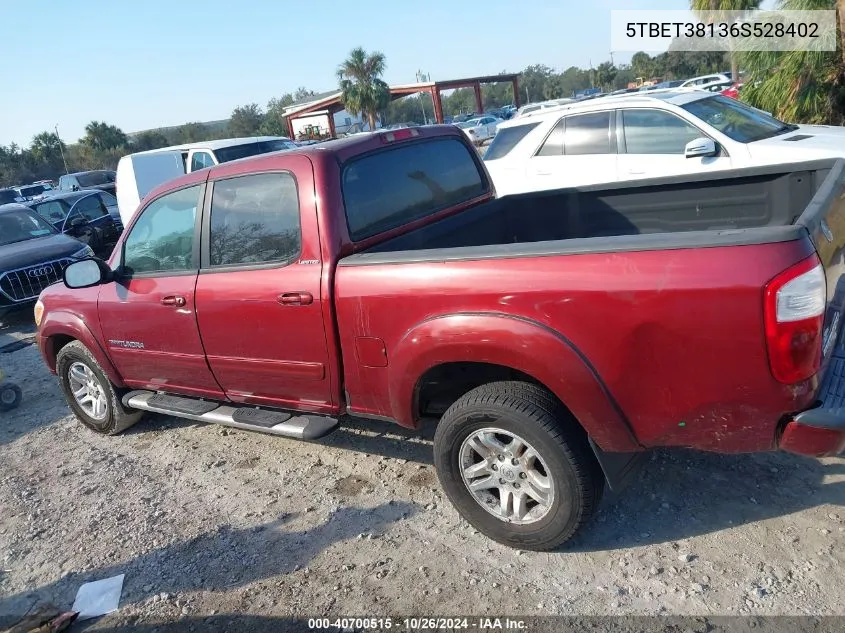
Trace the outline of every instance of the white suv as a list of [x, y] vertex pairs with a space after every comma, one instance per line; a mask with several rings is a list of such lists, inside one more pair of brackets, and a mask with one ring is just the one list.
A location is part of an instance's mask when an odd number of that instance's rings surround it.
[[735, 99], [703, 91], [670, 89], [603, 98], [561, 107], [503, 123], [483, 158], [499, 195], [658, 177], [698, 173], [748, 166], [845, 156], [845, 128], [831, 126], [786, 124]]

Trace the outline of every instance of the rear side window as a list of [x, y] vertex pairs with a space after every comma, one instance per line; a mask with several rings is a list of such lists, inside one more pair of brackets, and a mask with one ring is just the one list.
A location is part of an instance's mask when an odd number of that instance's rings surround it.
[[209, 263], [213, 266], [256, 265], [270, 263], [288, 263], [300, 254], [300, 244], [299, 205], [296, 182], [289, 173], [265, 173], [238, 177], [214, 182], [212, 195], [209, 240]]
[[537, 156], [559, 156], [563, 154], [564, 135], [566, 119], [561, 119], [555, 126], [537, 153]]
[[350, 236], [353, 241], [359, 241], [470, 200], [486, 193], [489, 189], [468, 147], [456, 139], [446, 138], [420, 142], [409, 143], [354, 159], [344, 166], [342, 178], [343, 196]]
[[564, 154], [571, 155], [606, 154], [616, 153], [615, 145], [611, 146], [610, 129], [610, 112], [597, 112], [567, 117], [564, 141]]
[[214, 166], [214, 162], [211, 156], [206, 152], [197, 152], [192, 155], [191, 162], [191, 171], [195, 171]]
[[504, 128], [499, 128], [484, 156], [484, 160], [487, 161], [498, 159], [508, 154], [525, 136], [539, 125], [539, 122]]
[[53, 223], [59, 223], [64, 221], [68, 210], [63, 202], [56, 200], [52, 200], [33, 206], [37, 213], [46, 219]]

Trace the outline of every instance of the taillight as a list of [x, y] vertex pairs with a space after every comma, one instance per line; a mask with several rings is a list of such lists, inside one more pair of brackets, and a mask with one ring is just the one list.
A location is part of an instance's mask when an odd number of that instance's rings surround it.
[[401, 128], [397, 130], [380, 134], [383, 142], [388, 143], [415, 137], [419, 135], [419, 131], [413, 128]]
[[822, 358], [822, 338], [824, 314], [826, 302], [826, 282], [823, 268], [817, 257], [813, 255], [791, 267], [770, 281], [765, 288], [764, 310], [765, 330], [769, 361], [772, 374], [780, 382], [790, 384], [802, 381], [812, 376], [819, 370]]

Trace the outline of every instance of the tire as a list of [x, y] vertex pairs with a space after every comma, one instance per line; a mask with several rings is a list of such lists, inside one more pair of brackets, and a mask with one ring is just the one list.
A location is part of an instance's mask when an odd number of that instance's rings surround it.
[[[57, 355], [57, 372], [62, 390], [70, 407], [81, 422], [95, 432], [106, 435], [117, 435], [141, 420], [143, 412], [124, 407], [120, 400], [121, 395], [111, 383], [89, 350], [80, 341], [73, 341], [62, 348]], [[74, 381], [70, 371], [74, 369], [76, 376], [87, 367], [90, 382], [96, 385], [103, 397], [101, 410], [105, 411], [100, 415], [94, 415], [80, 404], [74, 394], [71, 385]]]
[[20, 387], [13, 383], [4, 383], [0, 385], [0, 411], [8, 411], [18, 407], [22, 399], [22, 391]]
[[[472, 390], [456, 401], [442, 417], [434, 436], [434, 461], [441, 485], [452, 503], [463, 517], [478, 530], [493, 540], [518, 549], [540, 551], [555, 549], [573, 537], [592, 515], [600, 502], [604, 485], [602, 471], [589, 445], [586, 433], [561, 404], [544, 388], [528, 383], [507, 381], [487, 384]], [[477, 493], [471, 492], [461, 472], [469, 465], [480, 472], [470, 482], [484, 484]], [[508, 458], [504, 452], [516, 438], [525, 447]], [[494, 441], [492, 445], [504, 448], [491, 451], [485, 444]], [[545, 495], [533, 498], [531, 494], [544, 491]], [[516, 499], [521, 496], [524, 501], [518, 504]], [[470, 440], [481, 437], [485, 442]], [[481, 459], [486, 450], [488, 459]]]

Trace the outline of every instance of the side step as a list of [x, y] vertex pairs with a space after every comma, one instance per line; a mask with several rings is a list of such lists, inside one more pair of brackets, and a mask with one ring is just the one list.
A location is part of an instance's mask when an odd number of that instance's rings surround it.
[[151, 391], [138, 390], [127, 393], [122, 399], [123, 404], [128, 407], [193, 420], [298, 439], [311, 440], [323, 437], [337, 428], [338, 420], [334, 418], [312, 414], [293, 415], [285, 412], [246, 406], [233, 406], [205, 400], [156, 393]]

